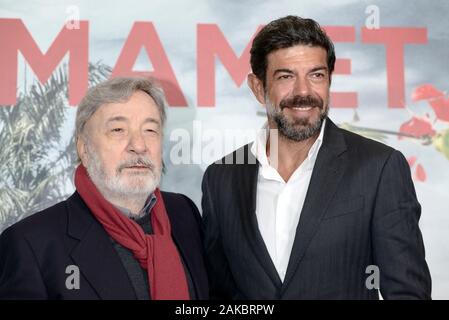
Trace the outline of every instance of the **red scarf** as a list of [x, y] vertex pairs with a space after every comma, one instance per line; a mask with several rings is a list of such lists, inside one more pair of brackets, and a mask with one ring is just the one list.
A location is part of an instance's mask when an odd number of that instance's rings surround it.
[[159, 188], [154, 191], [157, 200], [151, 212], [151, 222], [154, 234], [145, 234], [140, 226], [120, 212], [109, 202], [104, 198], [93, 183], [83, 165], [79, 165], [75, 173], [75, 184], [77, 191], [97, 219], [103, 226], [109, 235], [117, 242], [131, 251], [142, 267], [147, 270], [148, 275], [151, 299], [158, 300], [190, 300], [185, 272], [179, 254], [171, 237], [171, 226]]

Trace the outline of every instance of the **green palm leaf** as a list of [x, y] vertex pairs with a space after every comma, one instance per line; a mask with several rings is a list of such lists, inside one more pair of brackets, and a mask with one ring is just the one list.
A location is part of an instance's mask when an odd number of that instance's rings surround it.
[[[0, 106], [0, 221], [0, 231], [20, 219], [32, 213], [43, 209], [66, 198], [71, 189], [73, 172], [77, 160], [74, 136], [65, 145], [62, 138], [67, 112], [69, 110], [67, 92], [68, 85], [67, 66], [65, 65], [57, 69], [45, 84], [36, 83], [26, 92], [19, 95], [16, 105], [12, 106]], [[94, 85], [107, 79], [111, 72], [111, 68], [100, 62], [89, 64], [89, 86]]]

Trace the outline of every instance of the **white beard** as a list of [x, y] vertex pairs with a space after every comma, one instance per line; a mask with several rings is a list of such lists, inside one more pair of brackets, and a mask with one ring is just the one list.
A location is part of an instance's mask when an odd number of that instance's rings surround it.
[[132, 176], [127, 178], [122, 177], [120, 166], [129, 162], [129, 161], [119, 164], [114, 175], [110, 175], [105, 172], [104, 166], [97, 153], [95, 152], [86, 144], [86, 149], [88, 157], [86, 165], [86, 169], [92, 181], [105, 198], [110, 201], [114, 199], [119, 200], [125, 200], [131, 198], [146, 199], [159, 185], [161, 177], [161, 170], [155, 167], [151, 160], [146, 157], [137, 157], [139, 158], [143, 158], [146, 163], [151, 164], [151, 169], [144, 173], [136, 173]]

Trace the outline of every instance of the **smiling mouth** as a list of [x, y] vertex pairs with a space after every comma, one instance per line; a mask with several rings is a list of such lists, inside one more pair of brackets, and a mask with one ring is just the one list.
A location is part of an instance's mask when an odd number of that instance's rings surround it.
[[311, 110], [315, 108], [314, 106], [306, 105], [304, 106], [287, 107], [283, 108], [286, 109], [290, 109], [291, 111], [302, 112], [306, 112]]
[[290, 109], [304, 111], [308, 111], [312, 109], [314, 107], [308, 106], [304, 107], [293, 107]]

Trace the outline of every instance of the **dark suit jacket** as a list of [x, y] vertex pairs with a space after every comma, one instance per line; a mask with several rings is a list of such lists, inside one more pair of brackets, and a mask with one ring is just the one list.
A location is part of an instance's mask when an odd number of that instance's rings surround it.
[[319, 151], [300, 218], [284, 282], [281, 282], [258, 228], [255, 211], [258, 170], [259, 165], [251, 154], [247, 145], [222, 159], [220, 163], [231, 163], [234, 158], [244, 159], [245, 164], [213, 164], [207, 169], [203, 179], [203, 226], [205, 234], [205, 245], [212, 297], [239, 299], [378, 299], [378, 290], [367, 288], [366, 281], [371, 284], [373, 271], [366, 272], [369, 265], [379, 266], [380, 276], [380, 291], [384, 299], [428, 299], [431, 293], [431, 280], [425, 257], [423, 241], [418, 225], [421, 209], [417, 200], [407, 161], [401, 153], [389, 147], [339, 128], [328, 119], [325, 130], [323, 143]]
[[[93, 216], [79, 195], [76, 191], [70, 198], [19, 222], [4, 231], [0, 238], [0, 299], [136, 299], [136, 295], [124, 266], [116, 252], [108, 235], [102, 226]], [[190, 199], [179, 194], [162, 192], [163, 197], [171, 225], [173, 239], [192, 278], [197, 298], [208, 299], [208, 283], [204, 264], [200, 230], [200, 216], [196, 207]], [[76, 265], [80, 271], [80, 289], [68, 290], [65, 283], [68, 276], [74, 273], [65, 274], [68, 265]]]

